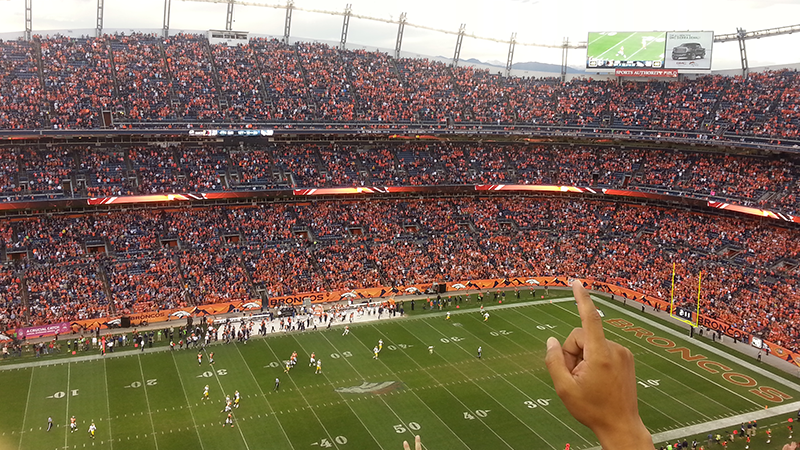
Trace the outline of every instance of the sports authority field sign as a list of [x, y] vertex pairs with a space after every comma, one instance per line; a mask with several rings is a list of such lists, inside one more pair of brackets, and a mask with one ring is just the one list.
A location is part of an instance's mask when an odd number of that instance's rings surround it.
[[648, 77], [671, 78], [678, 78], [678, 69], [631, 69], [617, 68], [615, 71], [615, 75], [621, 77]]

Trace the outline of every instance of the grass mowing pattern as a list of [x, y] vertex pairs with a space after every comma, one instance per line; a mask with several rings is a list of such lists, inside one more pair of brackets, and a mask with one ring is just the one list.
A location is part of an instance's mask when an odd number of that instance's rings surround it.
[[[572, 300], [536, 305], [524, 304], [492, 310], [486, 323], [470, 302], [470, 308], [451, 309], [451, 320], [445, 320], [444, 312], [420, 311], [421, 301], [410, 318], [354, 324], [346, 337], [340, 328], [254, 339], [247, 344], [214, 345], [215, 365], [210, 366], [206, 357], [198, 366], [195, 350], [134, 353], [86, 362], [52, 360], [53, 364], [0, 372], [5, 407], [0, 412], [0, 449], [128, 448], [147, 449], [316, 449], [398, 449], [418, 432], [429, 449], [562, 449], [568, 441], [575, 450], [599, 445], [591, 432], [574, 420], [556, 397], [544, 363], [545, 340], [552, 334], [562, 340], [580, 321]], [[764, 409], [765, 401], [745, 388], [732, 384], [628, 332], [606, 325], [606, 336], [629, 347], [636, 355], [639, 388], [640, 410], [646, 425], [655, 432]], [[759, 386], [772, 386], [797, 399], [798, 392], [644, 324], [657, 335], [687, 346], [693, 355], [700, 353], [758, 381]], [[234, 409], [235, 427], [224, 426], [224, 397], [237, 390], [242, 394], [241, 408]], [[347, 393], [334, 390], [384, 382], [397, 382], [380, 393]], [[286, 376], [282, 364], [294, 350], [300, 354], [298, 365]], [[636, 316], [606, 308], [605, 320], [620, 317], [638, 325]], [[322, 375], [307, 365], [312, 350], [322, 362]], [[382, 338], [385, 344], [378, 360], [372, 359], [372, 348]], [[71, 415], [78, 419], [79, 431], [71, 434], [67, 425]], [[91, 440], [86, 429], [93, 420], [98, 428], [96, 440]], [[209, 384], [212, 398], [205, 402], [201, 399], [204, 385]], [[784, 427], [774, 427], [776, 449]], [[52, 416], [56, 426], [46, 433], [47, 416]], [[273, 388], [276, 376], [282, 380], [278, 392]], [[482, 359], [476, 357], [477, 346], [483, 346]]]

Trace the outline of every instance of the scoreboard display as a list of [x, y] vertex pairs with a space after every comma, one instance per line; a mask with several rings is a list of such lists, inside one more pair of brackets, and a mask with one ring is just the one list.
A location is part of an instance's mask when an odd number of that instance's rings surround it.
[[622, 68], [648, 68], [659, 69], [664, 67], [666, 42], [666, 32], [652, 31], [654, 32], [590, 32], [587, 41], [587, 68], [605, 68], [609, 69]]

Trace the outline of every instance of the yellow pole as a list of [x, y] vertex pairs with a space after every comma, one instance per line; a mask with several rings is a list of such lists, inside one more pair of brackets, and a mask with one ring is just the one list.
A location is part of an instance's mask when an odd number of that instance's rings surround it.
[[700, 271], [698, 277], [698, 292], [697, 311], [697, 320], [699, 321], [700, 301], [701, 283], [702, 271]]
[[671, 298], [670, 307], [671, 307], [670, 311], [670, 315], [674, 315], [674, 298], [675, 278], [675, 262], [673, 262], [672, 281], [671, 294]]

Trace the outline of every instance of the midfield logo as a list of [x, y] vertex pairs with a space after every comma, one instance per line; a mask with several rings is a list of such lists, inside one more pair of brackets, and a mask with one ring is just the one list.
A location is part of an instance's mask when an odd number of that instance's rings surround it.
[[357, 386], [336, 388], [335, 391], [339, 393], [360, 394], [385, 394], [400, 388], [403, 386], [400, 382], [392, 381], [386, 381], [388, 382], [376, 383], [365, 382]]

